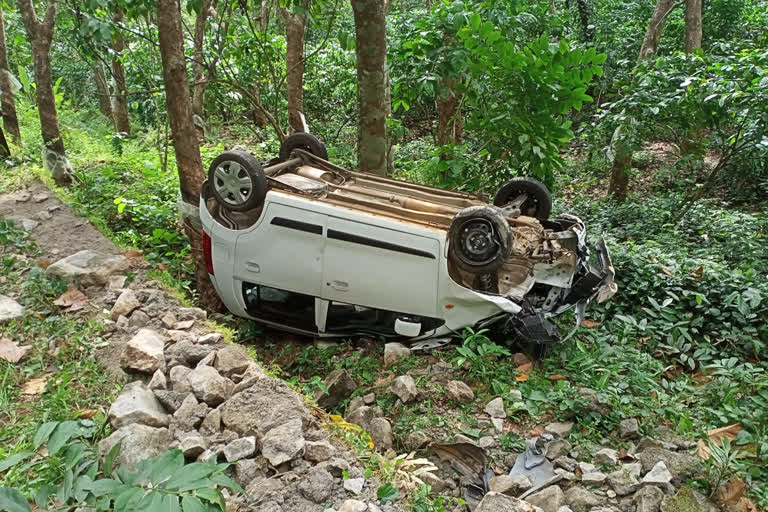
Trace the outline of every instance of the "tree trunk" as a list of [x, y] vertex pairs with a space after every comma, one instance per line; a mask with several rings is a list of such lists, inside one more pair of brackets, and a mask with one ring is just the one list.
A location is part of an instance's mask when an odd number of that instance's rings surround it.
[[97, 90], [100, 111], [114, 123], [114, 119], [112, 113], [111, 98], [105, 71], [100, 62], [92, 63], [92, 71]]
[[[168, 113], [180, 182], [182, 200], [195, 207], [199, 207], [199, 196], [204, 176], [198, 141], [192, 118], [188, 78], [185, 57], [179, 0], [157, 0], [157, 22]], [[201, 234], [193, 227], [185, 222], [185, 230], [189, 240], [195, 263], [197, 288], [201, 304], [208, 309], [217, 310], [221, 309], [221, 303], [209, 278], [203, 256]]]
[[685, 51], [689, 53], [697, 49], [701, 49], [702, 39], [702, 0], [686, 0], [685, 11]]
[[608, 195], [617, 201], [622, 202], [626, 199], [628, 190], [629, 178], [629, 174], [632, 164], [632, 151], [628, 144], [621, 143], [616, 146], [616, 153], [613, 160], [611, 178], [609, 186]]
[[47, 151], [45, 155], [44, 162], [51, 172], [56, 183], [61, 186], [71, 185], [70, 167], [65, 155], [65, 150], [59, 127], [50, 62], [50, 50], [59, 0], [49, 0], [43, 21], [38, 20], [32, 0], [18, 0], [19, 8], [28, 37], [31, 43], [36, 87], [36, 98], [40, 121], [43, 143]]
[[[458, 122], [459, 114], [460, 97], [456, 91], [456, 83], [455, 79], [448, 77], [443, 77], [442, 82], [442, 89], [436, 100], [436, 108], [438, 116], [438, 133], [437, 140], [438, 146], [443, 146], [451, 144], [457, 144], [456, 130]], [[458, 139], [462, 139], [460, 133]]]
[[673, 8], [673, 0], [658, 0], [655, 8], [639, 54], [639, 61], [650, 57], [656, 53], [665, 23], [667, 17]]
[[201, 9], [196, 18], [193, 40], [193, 72], [194, 79], [192, 103], [192, 112], [204, 120], [205, 119], [204, 112], [204, 98], [207, 87], [204, 64], [203, 47], [206, 28], [206, 23], [211, 4], [210, 0], [202, 0], [201, 5]]
[[381, 0], [351, 0], [354, 16], [356, 35], [357, 74], [359, 114], [358, 137], [358, 164], [361, 171], [385, 175], [387, 169], [386, 96], [386, 33], [385, 2]]
[[583, 42], [588, 42], [592, 40], [594, 35], [594, 30], [590, 24], [590, 8], [587, 0], [576, 0], [576, 4], [579, 15], [582, 33]]
[[[303, 87], [304, 63], [304, 43], [306, 20], [306, 14], [292, 14], [288, 8], [282, 8], [281, 12], [284, 20], [286, 32], [286, 79], [287, 89], [286, 94], [288, 106], [288, 121], [294, 132], [300, 132], [307, 131], [303, 114]], [[305, 8], [309, 5], [305, 4]]]
[[[127, 103], [126, 90], [126, 80], [125, 73], [122, 61], [122, 54], [125, 49], [125, 43], [121, 32], [118, 30], [115, 35], [112, 45], [112, 49], [114, 53], [112, 63], [112, 72], [114, 84], [114, 92], [112, 98], [112, 108], [114, 121], [116, 132], [121, 133], [130, 134], [131, 130], [131, 126]], [[113, 18], [114, 22], [119, 25], [123, 19], [123, 12], [121, 8], [117, 8]]]
[[10, 135], [14, 143], [18, 144], [21, 139], [20, 130], [18, 122], [13, 91], [11, 86], [10, 73], [7, 56], [6, 42], [2, 6], [0, 6], [0, 90], [2, 91], [1, 102], [1, 108], [4, 128]]

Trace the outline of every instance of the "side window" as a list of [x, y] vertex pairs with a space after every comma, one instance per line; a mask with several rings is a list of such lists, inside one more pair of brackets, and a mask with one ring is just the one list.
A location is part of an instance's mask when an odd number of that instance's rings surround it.
[[243, 294], [248, 314], [260, 319], [273, 322], [308, 331], [316, 331], [315, 318], [315, 298], [310, 295], [302, 294], [265, 286], [257, 285], [245, 282], [243, 286]]

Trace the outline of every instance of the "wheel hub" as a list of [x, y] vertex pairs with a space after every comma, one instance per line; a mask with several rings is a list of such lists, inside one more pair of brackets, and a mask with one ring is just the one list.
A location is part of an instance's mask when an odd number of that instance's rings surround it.
[[492, 226], [489, 222], [479, 219], [467, 222], [462, 228], [460, 238], [461, 252], [468, 262], [479, 265], [487, 262], [493, 259], [498, 249], [498, 245], [494, 237], [494, 231]]
[[220, 198], [226, 203], [233, 206], [238, 206], [244, 204], [248, 199], [252, 192], [253, 184], [250, 177], [246, 171], [239, 163], [232, 161], [224, 161], [215, 170], [213, 184], [216, 191]]

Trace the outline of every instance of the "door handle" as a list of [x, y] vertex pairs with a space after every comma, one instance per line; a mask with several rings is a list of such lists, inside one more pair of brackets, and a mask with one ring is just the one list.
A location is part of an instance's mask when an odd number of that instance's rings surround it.
[[260, 265], [254, 261], [246, 261], [245, 265], [248, 270], [255, 273], [260, 273]]
[[346, 282], [335, 280], [328, 283], [326, 284], [329, 286], [338, 291], [348, 291], [350, 285]]

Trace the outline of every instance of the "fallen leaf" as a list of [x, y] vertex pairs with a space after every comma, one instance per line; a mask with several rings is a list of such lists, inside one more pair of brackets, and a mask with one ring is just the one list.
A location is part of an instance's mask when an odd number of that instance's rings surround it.
[[738, 508], [740, 512], [757, 512], [760, 510], [750, 498], [744, 497], [739, 501]]
[[674, 274], [672, 271], [665, 267], [662, 267], [662, 272], [667, 275], [670, 276], [674, 276]]
[[3, 337], [4, 338], [0, 338], [0, 358], [11, 363], [17, 363], [31, 350], [32, 346], [24, 345], [20, 346], [11, 339]]
[[549, 375], [547, 378], [552, 381], [566, 380], [566, 378], [564, 375], [558, 374], [552, 374], [554, 375]]
[[533, 366], [533, 362], [528, 362], [517, 367], [516, 370], [519, 372], [524, 373], [528, 373], [532, 370]]
[[528, 436], [529, 437], [534, 437], [542, 435], [545, 431], [545, 430], [544, 426], [539, 425], [529, 431]]
[[599, 326], [601, 322], [597, 322], [591, 321], [587, 319], [583, 319], [580, 324], [587, 328], [591, 329]]
[[78, 410], [78, 417], [84, 419], [92, 419], [99, 412], [98, 409], [86, 409], [82, 410]]
[[38, 395], [42, 393], [45, 389], [46, 383], [48, 378], [48, 374], [38, 378], [31, 379], [26, 382], [21, 386], [21, 390], [22, 394], [29, 395]]
[[44, 260], [40, 260], [37, 264], [37, 266], [43, 269], [45, 269], [48, 267], [52, 264], [52, 261], [47, 259], [42, 259]]
[[693, 275], [696, 280], [701, 280], [703, 276], [703, 267], [699, 266], [693, 273]]
[[746, 486], [743, 480], [737, 476], [732, 476], [725, 484], [718, 488], [714, 498], [716, 503], [720, 505], [734, 504], [739, 503], [744, 494]]
[[158, 263], [157, 266], [159, 269], [164, 271], [168, 269], [167, 265], [166, 265], [162, 263]]
[[[709, 441], [718, 445], [722, 444], [723, 439], [727, 438], [731, 440], [735, 439], [738, 434], [742, 429], [741, 423], [738, 423], [708, 431], [707, 434]], [[708, 460], [711, 454], [711, 451], [706, 440], [700, 439], [697, 444], [697, 455], [704, 460]]]
[[52, 304], [65, 308], [64, 312], [73, 312], [84, 308], [88, 304], [89, 300], [87, 296], [81, 291], [75, 288], [70, 288], [57, 299]]
[[521, 374], [515, 377], [517, 382], [524, 382], [528, 380], [529, 379], [529, 375], [527, 374]]

